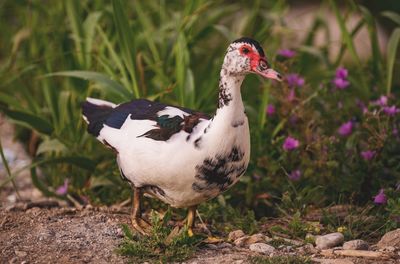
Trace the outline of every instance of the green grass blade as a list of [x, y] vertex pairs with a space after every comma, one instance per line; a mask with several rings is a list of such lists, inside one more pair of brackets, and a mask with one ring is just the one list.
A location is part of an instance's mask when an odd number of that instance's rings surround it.
[[135, 68], [134, 57], [132, 52], [135, 50], [134, 45], [134, 40], [132, 32], [129, 26], [129, 21], [124, 6], [120, 0], [112, 0], [113, 12], [113, 17], [118, 37], [118, 43], [120, 46], [122, 53], [122, 55], [131, 78], [131, 86], [133, 93], [136, 98], [140, 97], [140, 94], [137, 82], [137, 76], [136, 78]]
[[81, 7], [80, 1], [76, 0], [71, 0], [69, 1], [65, 1], [66, 8], [68, 19], [69, 19], [73, 37], [73, 41], [74, 41], [77, 54], [76, 54], [79, 62], [82, 66], [86, 65], [84, 53], [83, 53], [85, 49], [84, 46], [83, 39], [84, 33], [83, 24], [80, 17], [80, 5]]
[[84, 54], [87, 68], [88, 67], [89, 68], [91, 64], [91, 52], [94, 38], [95, 34], [95, 30], [99, 20], [102, 14], [101, 12], [93, 12], [88, 15], [88, 16], [84, 22], [83, 26], [85, 38], [84, 39]]
[[[18, 188], [15, 182], [15, 180], [13, 174], [12, 174], [7, 160], [4, 154], [3, 147], [0, 138], [0, 155], [3, 165], [6, 170], [8, 177], [11, 181], [15, 191], [16, 191], [18, 197], [20, 198], [19, 191], [18, 193]], [[3, 186], [1, 185], [0, 185], [1, 188]]]
[[385, 11], [381, 13], [381, 15], [387, 18], [388, 18], [397, 24], [400, 25], [400, 15], [397, 13], [390, 11]]
[[87, 71], [64, 71], [62, 72], [57, 72], [49, 74], [44, 75], [44, 77], [60, 76], [80, 78], [80, 79], [89, 80], [93, 81], [99, 84], [101, 88], [103, 88], [106, 93], [110, 93], [118, 96], [122, 99], [127, 99], [131, 98], [131, 95], [122, 85], [115, 81], [102, 74], [97, 72]]
[[388, 96], [391, 92], [392, 83], [393, 79], [393, 71], [397, 52], [399, 44], [400, 38], [400, 28], [396, 28], [391, 35], [387, 46], [387, 70], [386, 93]]
[[14, 110], [6, 109], [8, 108], [5, 108], [1, 109], [8, 117], [16, 123], [25, 127], [35, 130], [39, 132], [47, 135], [51, 135], [54, 129], [53, 128], [51, 124], [46, 120], [41, 117], [26, 112]]

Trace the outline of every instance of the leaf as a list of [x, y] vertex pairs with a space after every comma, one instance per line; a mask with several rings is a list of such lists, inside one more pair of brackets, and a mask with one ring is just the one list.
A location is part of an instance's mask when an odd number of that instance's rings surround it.
[[42, 142], [41, 142], [36, 152], [36, 156], [37, 155], [48, 152], [53, 152], [60, 153], [68, 149], [67, 148], [62, 142], [61, 142], [57, 139], [46, 139]]
[[97, 72], [89, 71], [63, 71], [61, 72], [57, 72], [44, 75], [44, 77], [61, 76], [80, 78], [80, 79], [89, 80], [93, 81], [97, 83], [103, 88], [106, 93], [111, 93], [117, 95], [122, 99], [131, 99], [131, 94], [120, 84], [116, 81], [112, 80], [105, 75]]
[[86, 19], [83, 24], [83, 28], [85, 33], [85, 41], [84, 45], [85, 51], [84, 49], [85, 54], [84, 54], [86, 57], [87, 67], [90, 67], [91, 61], [91, 53], [94, 36], [94, 33], [99, 20], [102, 14], [101, 12], [91, 12]]
[[44, 134], [49, 135], [53, 132], [53, 128], [51, 124], [46, 120], [38, 116], [25, 112], [3, 108], [2, 111], [11, 119], [16, 123], [23, 126], [37, 131]]
[[388, 18], [399, 25], [400, 25], [400, 15], [397, 13], [390, 11], [385, 11], [381, 13], [381, 15], [387, 18]]
[[391, 88], [393, 79], [393, 70], [397, 52], [400, 38], [400, 27], [398, 27], [392, 33], [388, 42], [387, 49], [387, 81], [386, 92], [388, 96], [391, 92]]

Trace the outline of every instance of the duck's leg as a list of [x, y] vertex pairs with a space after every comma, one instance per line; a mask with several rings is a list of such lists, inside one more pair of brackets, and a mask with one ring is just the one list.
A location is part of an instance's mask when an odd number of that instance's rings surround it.
[[188, 208], [187, 222], [188, 234], [190, 237], [193, 236], [193, 232], [192, 228], [194, 227], [195, 218], [196, 214], [197, 205], [196, 205]]
[[133, 228], [141, 234], [146, 235], [150, 234], [151, 229], [151, 225], [141, 218], [141, 204], [142, 190], [133, 186], [132, 188], [133, 192], [132, 206], [131, 213], [131, 221]]

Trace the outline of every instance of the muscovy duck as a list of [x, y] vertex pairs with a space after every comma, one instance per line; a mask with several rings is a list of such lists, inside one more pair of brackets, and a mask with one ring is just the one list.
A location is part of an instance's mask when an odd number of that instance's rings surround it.
[[240, 91], [242, 82], [248, 73], [255, 73], [266, 78], [281, 80], [280, 74], [270, 68], [262, 48], [258, 42], [252, 39], [244, 37], [231, 42], [227, 50], [220, 74], [218, 104], [218, 108], [212, 118], [198, 111], [143, 99], [138, 99], [117, 105], [100, 99], [87, 98], [82, 107], [84, 120], [88, 123], [88, 132], [96, 137], [101, 142], [115, 152], [122, 177], [130, 182], [134, 193], [132, 202], [131, 221], [134, 228], [140, 233], [145, 234], [149, 232], [149, 224], [142, 219], [140, 207], [142, 194], [146, 193], [176, 208], [188, 207], [187, 225], [189, 234], [192, 234], [197, 204], [215, 197], [225, 191], [237, 182], [247, 169], [250, 156], [250, 138], [249, 127]]

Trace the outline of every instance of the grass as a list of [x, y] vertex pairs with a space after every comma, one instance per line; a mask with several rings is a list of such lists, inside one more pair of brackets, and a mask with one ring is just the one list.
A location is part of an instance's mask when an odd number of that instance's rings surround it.
[[129, 256], [131, 260], [136, 262], [151, 261], [156, 261], [162, 263], [180, 262], [187, 259], [193, 255], [204, 237], [196, 235], [189, 237], [185, 228], [174, 228], [167, 225], [170, 218], [170, 211], [167, 212], [161, 220], [160, 216], [152, 210], [151, 219], [152, 229], [149, 236], [144, 236], [133, 233], [127, 225], [122, 226], [125, 235], [123, 243], [119, 247], [117, 252], [125, 256]]

